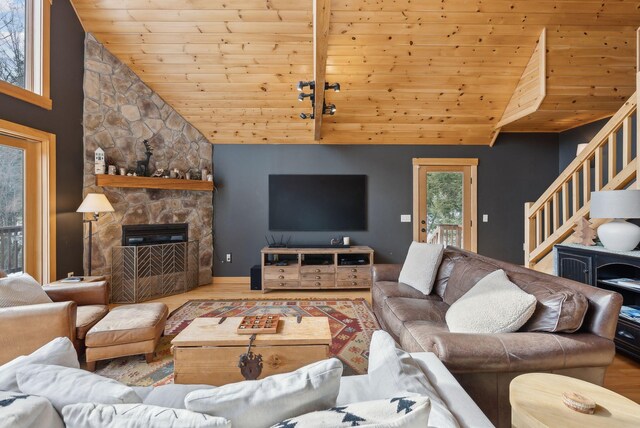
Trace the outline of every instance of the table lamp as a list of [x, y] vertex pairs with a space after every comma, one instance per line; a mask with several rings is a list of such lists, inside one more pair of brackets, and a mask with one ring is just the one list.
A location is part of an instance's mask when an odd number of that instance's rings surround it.
[[92, 276], [92, 223], [98, 220], [99, 214], [105, 212], [113, 212], [114, 209], [104, 194], [92, 193], [88, 193], [79, 207], [76, 212], [85, 213], [93, 213], [93, 218], [85, 219], [83, 217], [83, 223], [89, 223], [89, 240], [88, 263], [88, 275]]
[[613, 191], [600, 191], [591, 193], [591, 197], [590, 218], [605, 218], [613, 220], [598, 227], [597, 232], [599, 238], [605, 248], [618, 251], [632, 251], [640, 242], [640, 227], [624, 220], [631, 218], [635, 219], [640, 218], [640, 190], [617, 190]]

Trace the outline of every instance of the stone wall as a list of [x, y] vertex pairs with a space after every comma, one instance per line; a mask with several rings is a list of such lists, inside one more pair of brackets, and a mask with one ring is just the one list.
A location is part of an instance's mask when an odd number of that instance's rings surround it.
[[[87, 34], [85, 42], [84, 105], [84, 194], [91, 192], [104, 192], [116, 211], [102, 216], [94, 227], [92, 263], [93, 274], [110, 274], [112, 246], [121, 245], [122, 224], [189, 223], [189, 238], [200, 240], [200, 284], [210, 283], [212, 274], [212, 230], [213, 202], [212, 193], [204, 192], [96, 187], [94, 171], [94, 152], [99, 146], [103, 149], [109, 164], [113, 164], [118, 167], [135, 168], [136, 161], [145, 159], [143, 140], [148, 138], [153, 152], [149, 165], [151, 173], [159, 168], [177, 168], [182, 170], [207, 168], [212, 171], [212, 146], [202, 135], [159, 96], [139, 79], [137, 75], [115, 57], [91, 35]], [[85, 271], [87, 266], [88, 229], [85, 229]]]

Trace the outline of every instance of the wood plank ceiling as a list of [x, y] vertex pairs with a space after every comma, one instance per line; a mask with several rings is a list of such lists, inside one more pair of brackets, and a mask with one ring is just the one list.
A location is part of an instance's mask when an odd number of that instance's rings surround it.
[[[640, 23], [640, 2], [628, 0], [329, 0], [331, 12], [327, 56], [327, 82], [341, 82], [342, 92], [327, 91], [327, 101], [337, 105], [337, 115], [323, 117], [321, 142], [335, 144], [490, 144], [494, 127], [501, 118], [533, 52], [540, 33], [546, 27], [547, 61], [547, 94], [538, 111], [507, 126], [502, 131], [560, 131], [613, 114], [635, 90], [635, 32]], [[214, 143], [313, 143], [313, 121], [298, 118], [300, 112], [311, 113], [310, 102], [298, 103], [296, 82], [313, 79], [313, 0], [72, 0], [86, 31], [91, 33]]]

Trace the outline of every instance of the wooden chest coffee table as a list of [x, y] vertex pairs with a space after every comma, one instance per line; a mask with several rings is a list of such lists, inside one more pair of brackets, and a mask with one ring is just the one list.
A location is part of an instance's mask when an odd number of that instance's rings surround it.
[[[208, 384], [216, 386], [245, 380], [238, 367], [239, 357], [246, 352], [250, 336], [235, 333], [243, 317], [230, 317], [220, 324], [220, 318], [197, 318], [172, 340], [174, 360], [174, 383], [183, 384]], [[331, 334], [327, 317], [302, 317], [300, 324], [295, 317], [282, 317], [276, 334], [257, 334], [251, 350], [257, 354], [261, 354], [263, 359], [263, 368], [259, 379], [275, 374], [288, 372], [329, 357], [329, 347], [331, 343]]]

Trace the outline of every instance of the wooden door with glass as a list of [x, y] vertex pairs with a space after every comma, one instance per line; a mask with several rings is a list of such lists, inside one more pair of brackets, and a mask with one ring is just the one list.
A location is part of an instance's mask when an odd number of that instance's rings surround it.
[[476, 252], [477, 246], [476, 220], [477, 214], [477, 159], [414, 158], [413, 163], [413, 240], [420, 242], [435, 243], [453, 246]]
[[0, 134], [0, 269], [8, 273], [26, 272], [40, 282], [43, 278], [43, 209], [42, 202], [43, 198], [42, 173], [41, 161], [43, 157], [41, 145], [35, 142], [19, 138], [15, 138]]

